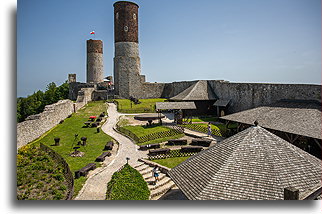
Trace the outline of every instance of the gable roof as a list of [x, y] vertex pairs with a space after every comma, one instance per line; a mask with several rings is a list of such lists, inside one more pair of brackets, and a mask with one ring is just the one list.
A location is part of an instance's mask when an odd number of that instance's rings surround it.
[[157, 102], [156, 105], [156, 110], [161, 110], [174, 109], [179, 110], [192, 109], [196, 109], [196, 106], [194, 102]]
[[269, 106], [264, 106], [228, 115], [220, 118], [222, 119], [242, 123], [251, 125], [255, 123], [253, 122], [257, 120], [259, 125], [265, 128], [309, 137], [319, 139], [321, 139], [321, 104], [313, 101], [293, 100], [282, 100]]
[[190, 200], [278, 200], [284, 198], [283, 189], [291, 186], [299, 189], [300, 195], [308, 190], [321, 185], [321, 160], [300, 149], [271, 133], [263, 128], [256, 126], [245, 130], [188, 159], [169, 171], [169, 176]]
[[188, 101], [208, 100], [214, 100], [218, 99], [218, 98], [206, 80], [199, 80], [198, 82], [186, 89], [184, 91], [177, 95], [169, 99], [175, 101], [179, 101], [183, 100]]

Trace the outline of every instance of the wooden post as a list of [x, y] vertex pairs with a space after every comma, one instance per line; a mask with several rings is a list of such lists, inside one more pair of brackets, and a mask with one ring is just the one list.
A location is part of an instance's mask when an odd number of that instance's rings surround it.
[[293, 187], [287, 187], [289, 188], [284, 188], [284, 200], [299, 200], [299, 190]]

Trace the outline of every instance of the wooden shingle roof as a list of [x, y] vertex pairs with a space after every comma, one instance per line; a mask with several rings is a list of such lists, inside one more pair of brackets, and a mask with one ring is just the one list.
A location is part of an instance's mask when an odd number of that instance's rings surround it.
[[259, 125], [266, 128], [299, 135], [319, 139], [321, 139], [321, 104], [316, 103], [312, 101], [288, 100], [282, 100], [269, 106], [264, 106], [228, 115], [221, 117], [221, 119], [252, 125], [257, 120]]
[[171, 98], [170, 99], [170, 100], [177, 101], [190, 101], [209, 100], [214, 100], [218, 99], [218, 98], [206, 80], [200, 80], [179, 94]]
[[321, 160], [298, 148], [261, 127], [257, 126], [253, 126], [237, 134], [206, 150], [199, 153], [183, 162], [171, 170], [170, 169], [169, 175], [176, 184], [190, 200], [276, 200], [283, 199], [283, 189], [291, 186], [299, 189], [300, 195], [310, 189], [317, 185], [321, 185]]
[[166, 110], [170, 109], [183, 110], [192, 109], [196, 109], [196, 106], [194, 102], [157, 102], [156, 105], [156, 110]]

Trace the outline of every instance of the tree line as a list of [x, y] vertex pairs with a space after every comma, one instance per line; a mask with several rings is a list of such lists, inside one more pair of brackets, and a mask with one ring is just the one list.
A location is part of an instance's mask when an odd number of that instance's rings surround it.
[[17, 98], [17, 122], [21, 122], [25, 120], [28, 116], [41, 113], [44, 109], [46, 105], [49, 105], [58, 102], [59, 100], [68, 99], [69, 95], [69, 85], [66, 80], [66, 82], [61, 85], [57, 87], [55, 83], [53, 82], [48, 84], [45, 92], [39, 90], [31, 95], [27, 96], [26, 98], [22, 97]]

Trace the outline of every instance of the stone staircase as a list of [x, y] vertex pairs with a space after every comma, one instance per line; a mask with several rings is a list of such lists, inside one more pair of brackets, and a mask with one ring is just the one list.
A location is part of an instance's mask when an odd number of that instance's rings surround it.
[[135, 169], [139, 171], [147, 183], [150, 190], [150, 200], [157, 200], [163, 195], [171, 189], [176, 187], [176, 186], [172, 180], [166, 174], [162, 173], [159, 174], [159, 181], [155, 184], [154, 185], [154, 180], [155, 180], [152, 174], [153, 167], [150, 166], [144, 163], [142, 163], [134, 167]]

